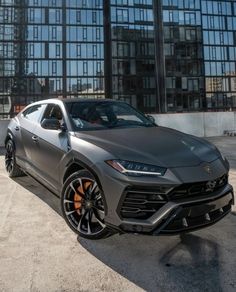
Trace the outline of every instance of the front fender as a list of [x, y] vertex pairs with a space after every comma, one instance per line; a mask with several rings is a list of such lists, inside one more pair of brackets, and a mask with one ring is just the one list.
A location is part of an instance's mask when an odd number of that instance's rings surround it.
[[69, 136], [70, 141], [71, 149], [62, 159], [60, 165], [60, 181], [61, 185], [63, 185], [65, 174], [72, 164], [77, 164], [83, 168], [91, 169], [92, 171], [96, 173], [96, 166], [99, 162], [115, 158], [112, 154], [97, 146], [88, 142], [78, 138], [72, 135]]

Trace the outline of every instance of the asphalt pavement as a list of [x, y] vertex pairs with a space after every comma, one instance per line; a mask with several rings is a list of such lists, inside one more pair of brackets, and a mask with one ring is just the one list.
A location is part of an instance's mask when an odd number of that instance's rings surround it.
[[[220, 222], [208, 228], [181, 236], [163, 236], [159, 237], [127, 235], [116, 235], [107, 239], [98, 241], [89, 241], [78, 239], [67, 226], [60, 214], [59, 200], [31, 178], [24, 177], [13, 180], [9, 179], [4, 169], [4, 157], [0, 155], [0, 292], [24, 292], [31, 291], [36, 292], [109, 291], [208, 291], [236, 291], [236, 209]], [[231, 164], [230, 180], [236, 190], [236, 137], [222, 137], [209, 139], [220, 148]]]

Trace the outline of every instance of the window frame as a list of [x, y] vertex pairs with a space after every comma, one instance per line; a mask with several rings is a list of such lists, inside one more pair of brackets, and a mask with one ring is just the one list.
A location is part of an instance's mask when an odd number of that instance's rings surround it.
[[[37, 124], [41, 124], [40, 123], [41, 118], [44, 113], [46, 108], [46, 105], [47, 104], [44, 103], [40, 104], [32, 105], [28, 107], [22, 112], [21, 117], [26, 120], [33, 123]], [[28, 112], [34, 108], [37, 107], [40, 112], [40, 114], [39, 114], [37, 119], [31, 119], [27, 118], [27, 116], [25, 115], [29, 114]]]

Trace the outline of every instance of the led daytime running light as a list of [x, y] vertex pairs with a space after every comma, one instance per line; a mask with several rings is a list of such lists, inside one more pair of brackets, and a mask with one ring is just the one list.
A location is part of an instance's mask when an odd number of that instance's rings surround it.
[[162, 176], [165, 174], [166, 170], [165, 168], [151, 165], [135, 162], [126, 161], [120, 160], [107, 160], [106, 163], [121, 173], [128, 175], [149, 175]]

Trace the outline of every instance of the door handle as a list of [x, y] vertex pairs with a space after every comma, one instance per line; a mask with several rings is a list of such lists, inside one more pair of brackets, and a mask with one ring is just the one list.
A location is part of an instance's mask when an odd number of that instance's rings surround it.
[[20, 129], [17, 125], [14, 129], [17, 131], [21, 130]]
[[32, 139], [34, 142], [38, 142], [39, 140], [37, 136], [33, 136]]

